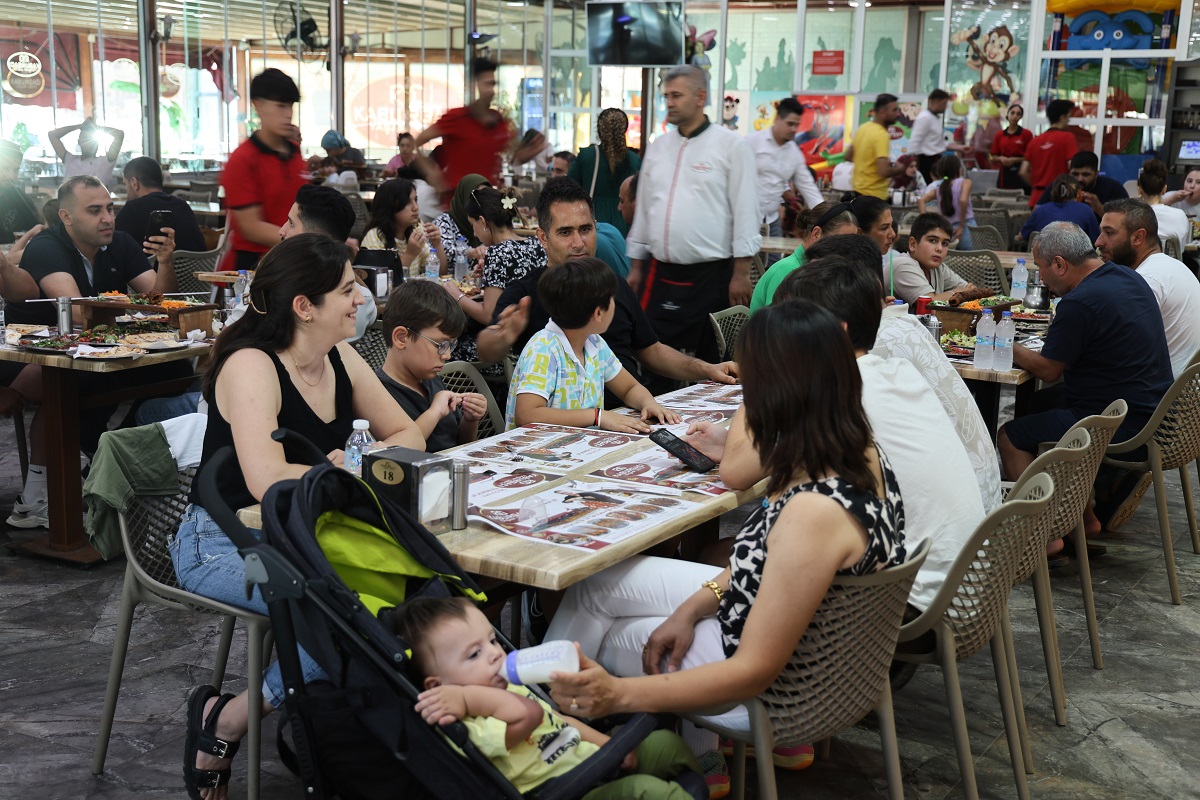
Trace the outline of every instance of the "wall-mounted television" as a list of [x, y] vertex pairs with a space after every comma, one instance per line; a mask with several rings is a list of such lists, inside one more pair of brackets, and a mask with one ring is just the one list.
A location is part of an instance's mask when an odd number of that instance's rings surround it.
[[1193, 134], [1186, 138], [1180, 139], [1178, 153], [1174, 163], [1182, 165], [1195, 165], [1200, 164], [1200, 138]]
[[612, 2], [608, 0], [587, 3], [587, 29], [588, 63], [593, 66], [669, 67], [685, 64], [683, 3], [679, 0], [647, 0], [643, 2]]

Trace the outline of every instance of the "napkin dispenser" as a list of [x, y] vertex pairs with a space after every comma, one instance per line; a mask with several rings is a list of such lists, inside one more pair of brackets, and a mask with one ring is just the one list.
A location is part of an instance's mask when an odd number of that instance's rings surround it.
[[450, 531], [453, 513], [452, 502], [454, 495], [454, 461], [450, 456], [401, 447], [372, 450], [363, 454], [362, 477], [377, 493], [388, 497], [408, 511], [432, 533]]

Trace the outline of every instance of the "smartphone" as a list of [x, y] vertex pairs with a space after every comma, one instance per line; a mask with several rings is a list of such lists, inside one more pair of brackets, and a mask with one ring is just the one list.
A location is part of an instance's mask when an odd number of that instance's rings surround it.
[[649, 436], [650, 440], [661, 447], [681, 461], [693, 471], [701, 473], [708, 472], [718, 466], [715, 462], [696, 449], [665, 429], [658, 429]]
[[172, 227], [171, 220], [172, 212], [168, 210], [155, 210], [150, 212], [146, 236], [145, 238], [148, 239], [153, 236], [164, 236], [168, 235], [162, 229], [166, 227]]

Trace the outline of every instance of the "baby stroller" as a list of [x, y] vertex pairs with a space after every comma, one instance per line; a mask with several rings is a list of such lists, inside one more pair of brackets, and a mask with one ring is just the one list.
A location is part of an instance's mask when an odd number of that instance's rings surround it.
[[[570, 800], [615, 777], [620, 763], [656, 726], [652, 715], [634, 715], [594, 757], [523, 796], [473, 745], [462, 722], [436, 728], [428, 725], [414, 709], [420, 689], [407, 673], [412, 651], [377, 616], [413, 598], [462, 595], [477, 601], [487, 599], [477, 585], [457, 564], [437, 539], [405, 510], [373, 492], [363, 481], [328, 462], [323, 453], [300, 435], [282, 429], [274, 433], [293, 463], [315, 464], [302, 479], [279, 482], [269, 489], [262, 502], [263, 540], [256, 539], [218, 495], [214, 476], [235, 457], [231, 447], [218, 452], [198, 484], [204, 507], [238, 547], [245, 562], [248, 593], [257, 584], [268, 607], [286, 696], [281, 722], [291, 727], [296, 764], [307, 798], [339, 797], [343, 800], [405, 797]], [[302, 646], [328, 673], [329, 684], [304, 685], [297, 646]], [[703, 777], [687, 772], [676, 779], [698, 800], [708, 797]]]

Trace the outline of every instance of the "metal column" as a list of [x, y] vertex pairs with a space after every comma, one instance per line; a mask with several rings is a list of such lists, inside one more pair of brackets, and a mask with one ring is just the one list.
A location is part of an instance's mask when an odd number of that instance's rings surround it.
[[160, 96], [158, 36], [157, 27], [156, 0], [138, 0], [137, 7], [139, 38], [139, 68], [141, 101], [143, 112], [143, 155], [161, 162], [160, 117]]
[[345, 127], [344, 62], [344, 13], [342, 0], [329, 0], [330, 36], [329, 58], [332, 102], [330, 128], [344, 133]]

